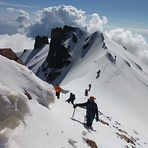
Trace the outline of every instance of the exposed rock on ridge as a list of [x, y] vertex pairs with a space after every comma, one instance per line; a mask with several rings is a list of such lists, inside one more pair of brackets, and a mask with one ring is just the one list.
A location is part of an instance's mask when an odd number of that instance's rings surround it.
[[36, 74], [40, 77], [39, 74], [40, 76], [39, 72], [45, 73], [43, 74], [46, 75], [46, 81], [52, 83], [52, 81], [56, 79], [61, 73], [62, 68], [67, 67], [71, 62], [71, 56], [69, 52], [70, 47], [69, 46], [65, 46], [64, 42], [68, 39], [70, 38], [74, 44], [75, 43], [77, 42], [77, 37], [75, 31], [76, 33], [77, 28], [69, 26], [65, 26], [62, 28], [56, 28], [52, 29], [51, 34], [50, 49], [47, 57], [45, 61], [42, 66], [41, 66]]
[[36, 36], [35, 40], [34, 49], [40, 48], [45, 44], [49, 44], [48, 39], [48, 37], [47, 36], [39, 37], [41, 36]]
[[1, 55], [11, 60], [13, 60], [20, 64], [23, 64], [24, 65], [23, 61], [13, 52], [11, 48], [1, 48], [0, 51], [0, 55]]
[[62, 30], [62, 28], [58, 28], [52, 29], [51, 33], [51, 37], [50, 50], [46, 60], [48, 62], [48, 66], [51, 68], [55, 68], [59, 69], [66, 66], [70, 64], [70, 59], [69, 59], [71, 56], [68, 51], [68, 48], [63, 45], [62, 46], [62, 41], [64, 41], [70, 36], [68, 36], [71, 32], [73, 35], [73, 39], [75, 43], [77, 41], [77, 37], [75, 36], [73, 32], [77, 30], [76, 29], [75, 27], [64, 26]]

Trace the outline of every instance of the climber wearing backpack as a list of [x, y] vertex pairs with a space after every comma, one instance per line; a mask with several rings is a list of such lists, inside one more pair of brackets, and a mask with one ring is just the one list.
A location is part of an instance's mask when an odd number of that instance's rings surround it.
[[86, 107], [86, 123], [88, 127], [91, 127], [94, 119], [96, 116], [96, 121], [99, 121], [98, 114], [98, 107], [96, 102], [95, 104], [94, 97], [95, 96], [90, 96], [90, 97], [87, 102], [78, 104], [74, 104], [73, 107], [74, 108], [78, 107], [76, 106], [82, 107]]
[[75, 94], [71, 93], [70, 92], [70, 96], [65, 102], [71, 103], [70, 102], [74, 105], [74, 100], [76, 99]]

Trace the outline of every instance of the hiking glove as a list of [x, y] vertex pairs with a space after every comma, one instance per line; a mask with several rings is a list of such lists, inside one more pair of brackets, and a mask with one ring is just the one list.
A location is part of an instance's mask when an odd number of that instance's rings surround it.
[[74, 103], [73, 108], [76, 108], [77, 106], [77, 104], [75, 104]]

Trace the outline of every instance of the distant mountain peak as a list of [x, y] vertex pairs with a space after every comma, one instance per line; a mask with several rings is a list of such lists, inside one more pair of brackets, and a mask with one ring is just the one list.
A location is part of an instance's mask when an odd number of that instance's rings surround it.
[[[24, 56], [25, 55], [29, 54], [28, 55], [27, 59], [26, 57], [24, 58], [21, 54], [21, 58], [25, 60], [24, 62], [29, 69], [30, 69], [39, 77], [43, 80], [47, 82], [52, 84], [59, 83], [62, 81], [67, 74], [71, 67], [80, 61], [84, 59], [87, 54], [91, 54], [92, 53], [88, 51], [93, 51], [93, 47], [94, 48], [97, 46], [102, 49], [107, 49], [107, 45], [104, 41], [104, 35], [100, 32], [97, 31], [91, 34], [82, 30], [79, 28], [65, 25], [63, 28], [53, 28], [51, 31], [51, 38], [50, 43], [48, 42], [48, 38], [45, 36], [41, 37], [37, 36], [35, 40], [34, 50], [31, 51], [31, 53], [24, 52]], [[48, 51], [43, 55], [46, 55], [40, 64], [38, 64], [39, 60], [38, 59], [41, 52], [43, 54], [43, 51]], [[50, 49], [46, 50], [44, 49], [48, 47], [43, 47], [48, 44]], [[39, 65], [38, 69], [37, 65]]]
[[69, 26], [65, 26], [62, 28], [56, 28], [52, 29], [51, 34], [51, 36], [50, 49], [46, 59], [43, 64], [39, 69], [36, 74], [37, 74], [37, 76], [46, 81], [49, 83], [55, 84], [56, 83], [60, 83], [67, 74], [71, 67], [80, 60], [82, 60], [87, 54], [89, 50], [93, 50], [91, 48], [98, 43], [98, 46], [100, 43], [100, 48], [107, 49], [107, 46], [105, 45], [104, 38], [103, 34], [99, 32], [95, 32], [91, 34], [85, 32], [78, 28]]

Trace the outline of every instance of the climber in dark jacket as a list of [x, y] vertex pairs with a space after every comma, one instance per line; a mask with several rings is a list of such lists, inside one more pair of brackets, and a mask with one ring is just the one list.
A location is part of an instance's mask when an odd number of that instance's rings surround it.
[[71, 103], [70, 102], [74, 105], [74, 100], [76, 99], [75, 94], [71, 93], [70, 92], [70, 96], [65, 102]]
[[98, 114], [98, 107], [96, 103], [94, 101], [94, 96], [90, 96], [90, 97], [87, 102], [78, 104], [74, 104], [73, 107], [76, 108], [77, 106], [82, 107], [86, 107], [86, 122], [87, 126], [91, 127], [94, 119], [96, 116], [96, 121], [99, 121]]

